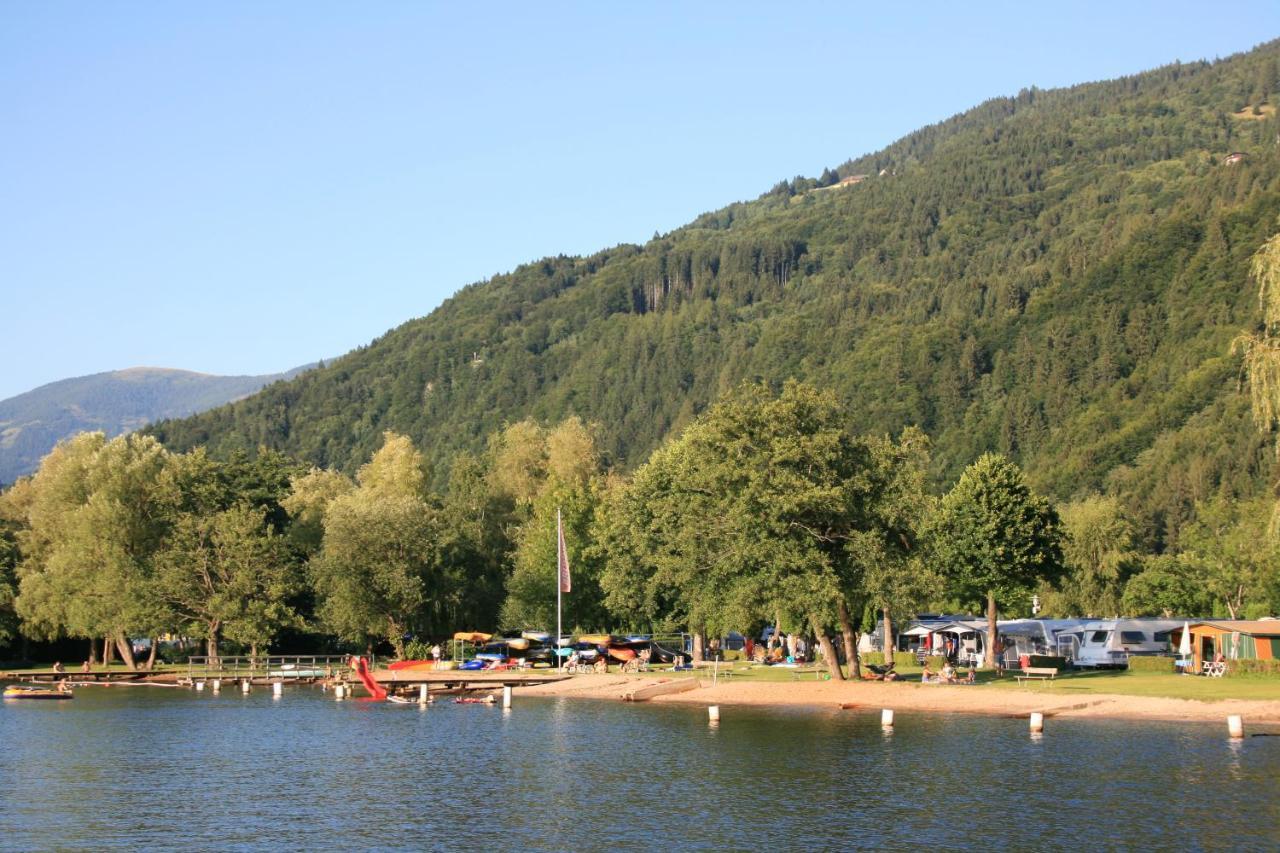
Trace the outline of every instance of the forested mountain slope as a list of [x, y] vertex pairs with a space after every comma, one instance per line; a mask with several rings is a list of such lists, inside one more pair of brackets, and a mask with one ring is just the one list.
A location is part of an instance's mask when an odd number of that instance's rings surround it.
[[[641, 246], [620, 246], [587, 258], [552, 257], [464, 289], [427, 317], [406, 323], [340, 360], [229, 406], [153, 428], [166, 444], [180, 450], [204, 444], [217, 454], [264, 445], [349, 471], [369, 458], [387, 428], [408, 434], [431, 458], [440, 481], [454, 452], [477, 448], [500, 424], [529, 416], [550, 421], [575, 413], [600, 424], [603, 443], [617, 465], [632, 466], [728, 388], [747, 378], [800, 378], [838, 391], [855, 430], [885, 432], [916, 423], [932, 435], [937, 479], [947, 482], [986, 449], [1002, 450], [1021, 463], [1037, 487], [1061, 499], [1090, 490], [1120, 494], [1148, 547], [1162, 548], [1195, 502], [1219, 490], [1246, 495], [1266, 486], [1273, 455], [1251, 424], [1229, 341], [1255, 321], [1255, 295], [1246, 271], [1251, 254], [1280, 226], [1280, 156], [1275, 109], [1280, 42], [1218, 62], [1174, 65], [1123, 79], [994, 99], [814, 179], [785, 181], [755, 201], [731, 205]], [[868, 177], [846, 186], [828, 186], [856, 174]]]
[[307, 367], [273, 375], [251, 376], [219, 376], [172, 369], [140, 367], [61, 380], [0, 401], [0, 484], [10, 483], [37, 468], [41, 459], [59, 440], [83, 431], [102, 431], [110, 437], [137, 429], [154, 420], [187, 416], [244, 397], [275, 381], [295, 376]]

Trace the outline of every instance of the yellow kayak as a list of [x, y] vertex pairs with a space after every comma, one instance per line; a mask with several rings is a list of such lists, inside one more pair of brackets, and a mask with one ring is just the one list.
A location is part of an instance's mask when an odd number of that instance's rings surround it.
[[73, 695], [70, 690], [58, 690], [35, 687], [11, 686], [6, 688], [3, 693], [3, 699], [64, 700], [72, 699]]
[[488, 633], [474, 632], [458, 632], [453, 635], [453, 639], [473, 643], [484, 643], [489, 641], [493, 635]]

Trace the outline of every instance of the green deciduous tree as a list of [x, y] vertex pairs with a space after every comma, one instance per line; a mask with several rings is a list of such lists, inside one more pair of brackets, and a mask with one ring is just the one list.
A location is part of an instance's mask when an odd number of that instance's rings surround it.
[[179, 499], [170, 456], [153, 437], [134, 435], [123, 436], [106, 442], [100, 434], [83, 434], [58, 446], [32, 480], [33, 494], [28, 513], [28, 529], [22, 536], [23, 559], [17, 608], [26, 626], [36, 635], [51, 636], [108, 637], [131, 669], [134, 665], [129, 637], [140, 633], [153, 636], [163, 628], [161, 614], [148, 594], [152, 582], [153, 562], [175, 517]]
[[841, 413], [832, 396], [798, 383], [788, 383], [776, 398], [762, 385], [745, 386], [698, 419], [675, 441], [655, 453], [627, 487], [612, 499], [599, 530], [608, 559], [602, 582], [611, 608], [649, 617], [687, 619], [696, 631], [737, 629], [778, 614], [813, 627], [834, 676], [843, 678], [825, 628], [836, 621], [837, 604], [856, 570], [851, 563], [859, 549], [852, 544], [870, 532], [877, 481], [869, 447], [844, 432]]
[[1131, 616], [1151, 616], [1169, 618], [1180, 616], [1192, 617], [1212, 612], [1213, 597], [1204, 586], [1204, 568], [1190, 555], [1162, 555], [1146, 558], [1141, 571], [1128, 579], [1122, 598], [1122, 611]]
[[1265, 497], [1242, 501], [1219, 496], [1199, 506], [1196, 521], [1186, 532], [1182, 539], [1183, 553], [1192, 557], [1201, 566], [1201, 581], [1217, 605], [1225, 609], [1230, 618], [1246, 618], [1250, 615], [1270, 615], [1278, 602], [1272, 598], [1280, 584], [1280, 541], [1267, 533], [1272, 501]]
[[256, 647], [267, 644], [282, 627], [300, 627], [300, 620], [288, 601], [298, 590], [300, 576], [282, 538], [267, 525], [262, 511], [243, 504], [208, 515], [184, 515], [179, 519], [164, 550], [157, 556], [152, 595], [174, 614], [180, 626], [206, 638], [210, 658], [219, 656], [219, 642], [223, 637]]
[[1135, 570], [1137, 555], [1134, 548], [1131, 526], [1115, 497], [1093, 495], [1064, 505], [1060, 511], [1063, 529], [1063, 555], [1067, 574], [1054, 604], [1046, 601], [1045, 610], [1063, 615], [1118, 616], [1121, 612], [1121, 598], [1127, 578]]
[[954, 488], [942, 500], [930, 531], [933, 564], [960, 595], [976, 599], [985, 597], [988, 623], [987, 666], [994, 666], [997, 641], [997, 603], [1010, 605], [1028, 600], [1039, 580], [1056, 580], [1063, 571], [1061, 522], [1049, 501], [1031, 492], [1019, 468], [1001, 455], [986, 453], [967, 468]]
[[363, 642], [375, 637], [385, 638], [402, 656], [406, 635], [424, 625], [429, 607], [444, 595], [447, 585], [440, 559], [439, 510], [426, 501], [421, 457], [407, 438], [387, 432], [383, 446], [359, 472], [357, 489], [333, 499], [325, 512], [323, 549], [310, 563], [310, 575], [319, 600], [318, 615], [328, 628], [349, 641]]

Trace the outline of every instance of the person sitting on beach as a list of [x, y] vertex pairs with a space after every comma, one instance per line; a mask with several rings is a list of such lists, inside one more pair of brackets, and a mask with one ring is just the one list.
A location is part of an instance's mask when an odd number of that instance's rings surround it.
[[956, 680], [955, 670], [949, 661], [944, 666], [941, 672], [940, 678], [943, 683], [955, 683], [957, 679]]
[[929, 683], [933, 683], [935, 681], [931, 672], [926, 665], [922, 673], [921, 682], [925, 684]]
[[89, 660], [87, 660], [82, 664], [81, 671], [83, 673], [87, 673], [91, 672], [91, 665]]
[[970, 684], [976, 684], [976, 672], [974, 666], [971, 664], [968, 669], [965, 683]]
[[61, 663], [62, 662], [54, 662], [52, 669], [54, 673], [64, 673], [65, 669]]

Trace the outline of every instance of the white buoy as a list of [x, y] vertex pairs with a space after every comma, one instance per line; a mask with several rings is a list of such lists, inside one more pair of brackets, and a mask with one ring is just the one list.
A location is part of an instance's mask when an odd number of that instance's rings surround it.
[[1043, 713], [1039, 712], [1031, 712], [1029, 727], [1031, 733], [1036, 734], [1042, 733], [1044, 728], [1044, 720]]
[[502, 707], [505, 709], [510, 709], [512, 705], [512, 687], [508, 685], [503, 687], [502, 702]]
[[245, 694], [250, 694], [252, 687], [250, 682], [247, 678], [241, 681], [242, 691]]
[[429, 701], [428, 690], [428, 686], [425, 682], [419, 685], [418, 703], [425, 706]]
[[891, 709], [882, 709], [881, 724], [883, 728], [892, 728], [894, 725], [894, 711]]
[[345, 695], [345, 686], [340, 682], [334, 685], [334, 690], [335, 698], [339, 700], [343, 699]]
[[709, 724], [717, 724], [720, 720], [720, 710], [718, 705], [712, 705], [708, 707]]
[[272, 687], [273, 689], [273, 694], [276, 698], [282, 696], [283, 690], [283, 682], [279, 681], [273, 683]]
[[1243, 739], [1244, 736], [1242, 715], [1230, 715], [1227, 719], [1230, 739]]
[[204, 690], [205, 684], [203, 681], [197, 681], [194, 686], [196, 691], [200, 692]]

